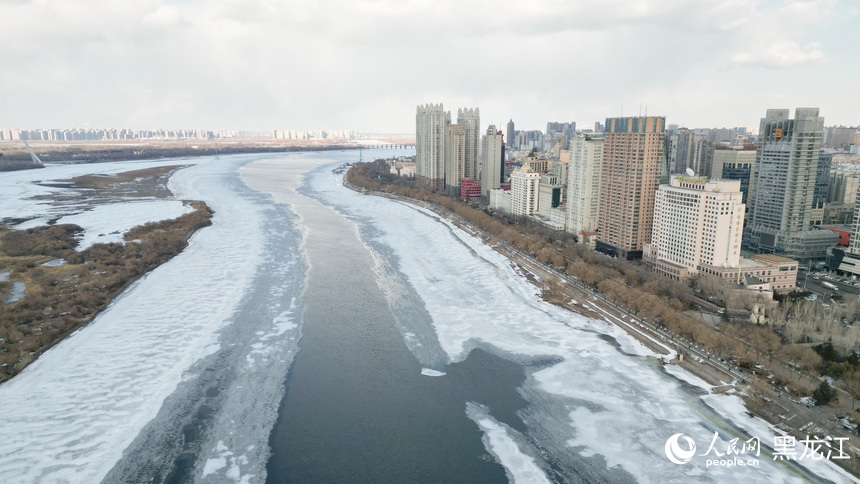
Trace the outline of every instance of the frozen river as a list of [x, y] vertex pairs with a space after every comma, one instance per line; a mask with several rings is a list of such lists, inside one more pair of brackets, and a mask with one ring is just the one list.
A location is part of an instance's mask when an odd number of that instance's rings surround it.
[[[0, 472], [8, 482], [415, 482], [463, 481], [578, 482], [696, 481], [807, 482], [812, 476], [804, 467], [772, 459], [772, 436], [764, 422], [746, 416], [737, 396], [712, 395], [684, 373], [667, 373], [650, 351], [613, 326], [564, 311], [540, 301], [536, 289], [491, 248], [431, 214], [408, 205], [350, 192], [330, 170], [345, 161], [356, 161], [356, 151], [193, 159], [170, 179], [177, 198], [205, 200], [215, 211], [213, 225], [196, 233], [188, 249], [129, 288], [92, 323], [46, 353], [20, 375], [0, 387], [0, 404], [7, 421], [0, 429]], [[48, 204], [32, 197], [60, 190], [32, 184], [87, 173], [109, 173], [176, 163], [172, 161], [55, 166], [0, 177], [0, 217], [45, 218], [74, 215], [83, 208]], [[716, 435], [713, 448], [724, 454], [731, 439], [761, 438], [762, 450], [755, 466], [745, 467], [710, 466], [704, 453]], [[684, 464], [667, 459], [667, 439], [678, 432], [696, 442], [699, 451]], [[122, 225], [122, 210], [104, 210], [98, 226]], [[823, 462], [809, 463], [816, 473], [838, 482], [847, 481]], [[368, 155], [391, 156], [390, 150]]]

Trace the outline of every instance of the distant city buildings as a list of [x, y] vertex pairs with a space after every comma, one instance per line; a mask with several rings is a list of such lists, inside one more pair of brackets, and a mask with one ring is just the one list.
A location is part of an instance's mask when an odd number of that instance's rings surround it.
[[112, 128], [105, 129], [87, 128], [77, 128], [75, 129], [0, 129], [0, 141], [109, 141], [132, 140], [174, 140], [183, 139], [202, 140], [239, 137], [243, 135], [241, 131], [227, 130], [178, 129], [137, 130]]
[[273, 130], [273, 139], [278, 140], [322, 140], [329, 139], [347, 140], [356, 138], [360, 136], [359, 131], [339, 130], [333, 130], [329, 131], [319, 130]]
[[851, 145], [860, 145], [860, 127], [851, 127], [836, 126], [825, 128], [823, 141], [822, 143], [823, 147], [837, 150], [848, 151]]
[[[825, 128], [817, 108], [798, 108], [791, 119], [789, 109], [768, 109], [755, 136], [746, 127], [689, 129], [676, 125], [667, 126], [664, 116], [612, 117], [578, 133], [573, 122], [548, 122], [545, 130], [516, 130], [512, 118], [506, 124], [506, 137], [492, 124], [475, 144], [475, 170], [471, 172], [469, 139], [477, 139], [478, 109], [458, 111], [458, 125], [451, 125], [450, 116], [440, 105], [419, 106], [416, 121], [416, 171], [425, 185], [437, 191], [441, 180], [447, 193], [473, 202], [479, 199], [492, 208], [536, 219], [555, 230], [567, 230], [598, 251], [627, 260], [645, 257], [658, 273], [677, 279], [704, 274], [760, 291], [784, 291], [793, 288], [798, 267], [837, 259], [828, 256], [838, 243], [847, 244], [849, 230], [841, 226], [854, 214], [860, 183], [860, 159], [847, 149], [823, 151], [823, 137], [844, 148], [855, 142], [856, 128]], [[860, 275], [860, 242], [845, 249], [845, 266], [855, 261]], [[760, 253], [746, 258], [741, 257], [741, 248]], [[441, 161], [429, 155], [444, 147]], [[860, 223], [854, 218], [853, 232], [860, 232]], [[506, 160], [506, 147], [513, 154]]]

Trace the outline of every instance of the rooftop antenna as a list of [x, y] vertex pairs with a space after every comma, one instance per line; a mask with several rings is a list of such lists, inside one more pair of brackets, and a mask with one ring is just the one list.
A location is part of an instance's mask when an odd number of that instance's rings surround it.
[[44, 165], [41, 159], [38, 157], [29, 144], [25, 138], [24, 140], [22, 140], [30, 155], [31, 155], [32, 161], [36, 164], [40, 165]]

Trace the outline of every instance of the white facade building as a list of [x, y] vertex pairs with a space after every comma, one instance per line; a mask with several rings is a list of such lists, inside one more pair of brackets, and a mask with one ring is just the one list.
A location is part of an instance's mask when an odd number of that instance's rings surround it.
[[512, 198], [511, 211], [514, 216], [529, 216], [535, 214], [538, 208], [539, 184], [542, 174], [531, 171], [527, 165], [511, 173], [511, 194]]
[[645, 258], [655, 264], [657, 271], [669, 277], [680, 279], [696, 274], [705, 266], [721, 268], [736, 267], [740, 264], [741, 239], [745, 209], [739, 180], [710, 180], [706, 177], [696, 177], [673, 175], [669, 185], [660, 185], [655, 198], [654, 221], [651, 244], [645, 250]]
[[602, 167], [604, 152], [603, 134], [579, 134], [571, 141], [570, 150], [570, 161], [568, 170], [567, 197], [567, 231], [579, 235], [597, 230], [600, 207], [600, 188], [602, 181]]

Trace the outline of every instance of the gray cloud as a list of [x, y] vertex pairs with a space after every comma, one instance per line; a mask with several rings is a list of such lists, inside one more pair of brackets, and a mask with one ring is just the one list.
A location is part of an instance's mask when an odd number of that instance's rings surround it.
[[[808, 99], [808, 78], [820, 70], [832, 85], [810, 101], [829, 118], [842, 123], [856, 122], [857, 102], [838, 94], [858, 72], [854, 62], [844, 62], [860, 39], [854, 28], [859, 13], [849, 0], [782, 2], [755, 0], [617, 0], [613, 2], [542, 0], [536, 2], [383, 0], [347, 1], [202, 0], [117, 2], [106, 0], [66, 0], [52, 4], [0, 1], [0, 93], [0, 126], [75, 126], [86, 120], [94, 125], [139, 127], [186, 126], [235, 129], [356, 129], [379, 132], [408, 132], [413, 129], [415, 104], [444, 101], [447, 107], [480, 106], [485, 121], [503, 122], [512, 116], [520, 127], [539, 128], [552, 119], [590, 123], [610, 115], [637, 113], [639, 104], [649, 104], [649, 111], [696, 126], [754, 124], [771, 102], [799, 103]], [[779, 77], [781, 97], [774, 97], [771, 78], [789, 68], [793, 78]], [[835, 42], [830, 32], [844, 26], [843, 42]]]

